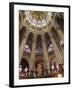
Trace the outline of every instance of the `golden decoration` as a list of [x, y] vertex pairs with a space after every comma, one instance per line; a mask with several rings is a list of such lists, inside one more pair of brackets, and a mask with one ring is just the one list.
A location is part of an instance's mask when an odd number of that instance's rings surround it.
[[48, 12], [38, 11], [34, 11], [30, 13], [32, 14], [31, 15], [33, 19], [37, 20], [41, 20], [46, 19], [47, 15], [48, 17]]

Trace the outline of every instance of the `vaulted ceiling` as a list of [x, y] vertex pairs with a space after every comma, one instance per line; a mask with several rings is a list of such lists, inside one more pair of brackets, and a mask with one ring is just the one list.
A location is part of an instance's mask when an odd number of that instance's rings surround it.
[[20, 10], [19, 13], [19, 30], [20, 28], [19, 35], [19, 44], [21, 44], [22, 40], [22, 39], [26, 37], [24, 34], [28, 31], [29, 33], [28, 38], [26, 42], [26, 45], [28, 45], [30, 49], [31, 50], [32, 50], [32, 46], [33, 40], [35, 34], [37, 35], [36, 42], [36, 49], [41, 50], [42, 53], [42, 39], [41, 35], [44, 35], [44, 39], [46, 44], [47, 49], [51, 50], [50, 49], [50, 48], [53, 49], [54, 49], [53, 44], [52, 46], [51, 40], [48, 34], [48, 33], [52, 32], [51, 36], [53, 36], [58, 46], [59, 50], [61, 50], [60, 45], [60, 40], [61, 40], [60, 36], [59, 36], [57, 31], [60, 31], [64, 33], [64, 13], [62, 12], [54, 12], [40, 11], [26, 11]]
[[61, 28], [63, 31], [64, 26], [63, 28], [64, 24], [64, 13], [62, 12], [54, 12], [40, 11], [26, 11], [20, 10], [19, 13], [19, 18], [20, 24], [24, 24], [27, 29], [30, 29], [28, 30], [37, 33], [35, 34], [40, 34], [44, 32], [49, 32], [47, 31], [51, 30], [51, 27], [55, 26], [55, 28]]

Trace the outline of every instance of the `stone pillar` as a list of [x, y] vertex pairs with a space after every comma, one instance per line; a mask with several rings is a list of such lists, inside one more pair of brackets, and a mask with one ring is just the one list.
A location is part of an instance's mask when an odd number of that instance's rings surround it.
[[26, 34], [25, 34], [20, 46], [19, 51], [19, 59], [21, 62], [22, 54], [23, 56], [24, 47], [26, 43], [29, 33], [30, 32], [26, 32]]
[[23, 16], [20, 11], [21, 21], [21, 23], [19, 23], [19, 27], [20, 31], [21, 29], [24, 25], [26, 26], [27, 17], [23, 17]]
[[62, 40], [64, 40], [64, 35], [60, 28], [57, 28], [57, 26], [55, 22], [53, 20], [52, 25], [55, 29]]
[[[60, 37], [61, 40], [64, 40], [64, 34], [61, 30], [61, 28], [57, 26], [55, 22], [53, 20], [51, 28], [53, 26], [57, 32]], [[64, 58], [64, 50], [61, 50], [62, 57]], [[60, 46], [60, 48], [61, 48], [61, 47]]]
[[48, 53], [46, 46], [45, 40], [44, 39], [44, 35], [42, 35], [42, 41], [43, 53], [44, 61], [45, 65], [45, 69], [48, 69], [48, 74], [49, 73], [51, 72], [49, 70], [50, 70], [49, 66], [49, 62]]
[[[64, 40], [64, 34], [61, 30], [60, 28], [56, 28], [56, 24], [54, 27], [55, 28], [57, 32], [60, 37], [61, 40]], [[63, 59], [64, 57], [64, 50], [62, 48], [61, 52]], [[61, 47], [60, 46], [60, 48], [61, 48]]]
[[36, 43], [36, 36], [35, 34], [33, 39], [32, 46], [32, 50], [30, 60], [30, 70], [33, 70], [34, 68], [35, 59], [35, 55]]
[[[58, 33], [58, 35], [59, 35], [61, 40], [64, 40], [64, 36], [63, 32], [59, 29], [55, 31], [59, 32]], [[62, 56], [64, 59], [64, 49], [61, 49]], [[61, 47], [60, 46], [60, 48], [61, 48]]]
[[59, 30], [55, 30], [59, 33], [58, 34], [63, 41], [64, 39], [64, 35], [62, 31], [60, 30], [62, 29], [57, 29]]
[[21, 21], [21, 22], [19, 26], [20, 31], [23, 26], [24, 24], [24, 19], [20, 11]]
[[52, 32], [50, 30], [49, 35], [49, 36], [54, 47], [54, 51], [59, 63], [59, 64], [63, 64], [63, 62], [64, 64], [63, 59], [59, 50], [54, 38]]
[[[34, 71], [35, 67], [35, 55], [36, 43], [36, 35], [34, 35], [32, 46], [32, 50], [30, 60], [30, 69], [29, 67], [30, 70], [28, 71]], [[30, 77], [33, 77], [33, 72], [30, 72]]]

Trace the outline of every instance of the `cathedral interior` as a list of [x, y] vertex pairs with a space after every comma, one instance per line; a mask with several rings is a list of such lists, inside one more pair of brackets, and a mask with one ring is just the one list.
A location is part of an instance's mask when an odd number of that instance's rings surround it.
[[64, 13], [62, 12], [57, 12], [41, 11], [34, 11], [19, 10], [19, 79], [23, 79], [40, 78], [51, 78], [60, 77], [64, 77]]

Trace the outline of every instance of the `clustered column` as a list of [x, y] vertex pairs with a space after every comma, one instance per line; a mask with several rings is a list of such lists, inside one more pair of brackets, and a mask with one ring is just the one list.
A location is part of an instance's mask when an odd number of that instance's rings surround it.
[[[59, 30], [55, 30], [57, 31], [59, 36], [60, 36], [60, 39], [64, 41], [64, 35], [62, 31], [60, 30], [62, 29], [57, 29]], [[63, 59], [64, 57], [64, 49], [62, 49], [62, 53], [61, 51], [62, 54]]]
[[21, 43], [19, 50], [20, 54], [19, 52], [19, 59], [21, 62], [22, 54], [23, 56], [24, 47], [26, 43], [29, 33], [30, 32], [26, 32], [24, 35], [24, 37]]
[[[61, 29], [62, 28], [58, 28], [57, 30], [56, 26], [54, 26], [57, 32], [60, 37], [61, 40], [64, 40], [64, 34]], [[62, 56], [64, 59], [64, 50], [62, 50]]]
[[52, 43], [54, 47], [54, 51], [59, 63], [59, 64], [63, 64], [63, 59], [59, 50], [54, 38], [52, 32], [51, 31], [48, 33]]
[[58, 34], [63, 41], [64, 39], [64, 35], [62, 31], [60, 30], [62, 29], [57, 29], [59, 30], [55, 30], [59, 33]]
[[21, 21], [19, 29], [21, 30], [22, 26], [23, 28], [24, 23], [24, 19], [21, 13], [20, 11], [20, 13]]
[[49, 74], [49, 70], [50, 70], [49, 67], [49, 61], [48, 54], [45, 41], [44, 39], [44, 35], [42, 35], [42, 44], [43, 50], [43, 54], [45, 65], [45, 69], [47, 69], [48, 71]]
[[56, 26], [54, 20], [52, 23], [53, 26], [56, 30], [61, 39], [64, 40], [64, 35], [60, 28], [56, 28], [58, 27]]
[[35, 34], [33, 39], [32, 46], [32, 50], [30, 60], [30, 71], [34, 70], [35, 66], [34, 68], [35, 60], [35, 55], [36, 43], [36, 38], [37, 36]]

